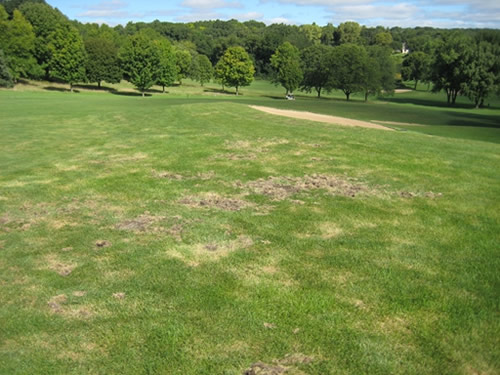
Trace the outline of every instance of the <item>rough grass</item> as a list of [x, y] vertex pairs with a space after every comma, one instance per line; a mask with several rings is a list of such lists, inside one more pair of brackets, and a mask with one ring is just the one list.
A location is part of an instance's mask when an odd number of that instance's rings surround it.
[[[356, 374], [492, 374], [500, 372], [499, 273], [499, 145], [491, 142], [343, 127], [276, 117], [256, 112], [247, 107], [248, 98], [229, 101], [199, 97], [190, 99], [157, 95], [146, 99], [115, 95], [1, 91], [0, 96], [0, 322], [0, 374], [113, 373], [239, 374], [252, 370], [313, 374], [343, 373]], [[394, 121], [416, 122], [403, 116], [409, 105], [393, 103], [402, 108]], [[431, 108], [438, 118], [446, 118], [448, 109]], [[255, 97], [254, 101], [273, 103], [283, 102]], [[318, 112], [329, 113], [332, 100]], [[364, 103], [342, 106], [346, 112]], [[300, 100], [282, 105], [302, 105]]]

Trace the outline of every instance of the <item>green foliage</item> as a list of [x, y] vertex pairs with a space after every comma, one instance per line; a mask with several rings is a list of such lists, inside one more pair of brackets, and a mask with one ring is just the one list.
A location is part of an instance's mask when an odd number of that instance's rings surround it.
[[475, 42], [471, 56], [466, 68], [467, 81], [463, 83], [462, 88], [463, 93], [469, 97], [474, 103], [477, 109], [482, 106], [486, 97], [497, 90], [500, 83], [500, 46], [484, 41]]
[[380, 46], [388, 47], [393, 43], [393, 39], [391, 34], [388, 32], [380, 32], [375, 35], [375, 43]]
[[73, 91], [73, 84], [77, 82], [85, 80], [85, 69], [86, 55], [84, 45], [82, 40], [76, 29], [68, 25], [59, 25], [49, 38], [50, 41], [48, 46], [51, 56], [48, 66], [50, 70], [50, 76], [70, 84], [71, 91]]
[[118, 49], [111, 40], [97, 37], [92, 37], [84, 41], [86, 53], [88, 57], [86, 61], [86, 77], [89, 82], [97, 82], [99, 87], [101, 86], [101, 80], [110, 83], [119, 83], [122, 77], [122, 73], [119, 66], [118, 53]]
[[473, 44], [472, 40], [460, 33], [457, 33], [445, 38], [435, 52], [431, 73], [431, 80], [434, 84], [433, 91], [438, 92], [442, 90], [446, 91], [448, 104], [455, 104], [457, 96], [465, 83], [467, 82], [467, 66], [470, 60], [473, 51], [471, 47]]
[[356, 22], [349, 21], [347, 22], [341, 23], [338, 27], [336, 31], [338, 35], [337, 39], [339, 44], [345, 44], [347, 43], [352, 44], [356, 44], [360, 42], [361, 26]]
[[346, 96], [346, 99], [349, 100], [352, 93], [363, 91], [366, 89], [366, 75], [368, 64], [369, 64], [367, 52], [364, 47], [353, 44], [343, 44], [334, 48], [332, 63], [332, 72], [329, 85], [332, 87], [343, 91]]
[[316, 91], [319, 98], [323, 89], [331, 89], [328, 85], [330, 79], [333, 47], [322, 45], [314, 45], [302, 51], [301, 57], [303, 74], [304, 74], [303, 80], [301, 84], [301, 89], [307, 92], [311, 92], [313, 88]]
[[232, 47], [226, 50], [226, 51], [217, 64], [215, 68], [215, 76], [223, 86], [235, 87], [237, 96], [239, 92], [239, 87], [244, 86], [248, 86], [253, 81], [255, 70], [253, 63], [248, 54], [243, 47], [236, 46], [238, 47]]
[[158, 66], [160, 66], [160, 54], [155, 42], [142, 33], [137, 34], [129, 37], [120, 51], [119, 55], [122, 68], [125, 78], [131, 82], [144, 96], [145, 90], [149, 89], [155, 82]]
[[414, 88], [416, 91], [418, 82], [422, 80], [426, 80], [429, 78], [431, 61], [429, 56], [425, 53], [420, 51], [409, 53], [404, 59], [402, 65], [401, 73], [404, 80], [415, 80], [415, 86]]
[[207, 56], [203, 55], [198, 55], [193, 58], [190, 75], [192, 79], [196, 80], [196, 81], [200, 82], [201, 86], [208, 82], [212, 79], [214, 70], [212, 65], [210, 61]]
[[[35, 46], [35, 37], [31, 25], [17, 9], [13, 11], [13, 16], [11, 20], [7, 20], [4, 16], [0, 16], [5, 20], [0, 20], [0, 49], [3, 49], [8, 57], [7, 62], [14, 80], [15, 81], [21, 77], [34, 77], [38, 76], [36, 66], [36, 62], [32, 54]], [[2, 10], [0, 7], [0, 14]]]
[[34, 56], [39, 66], [45, 73], [45, 78], [50, 78], [49, 66], [49, 62], [51, 58], [51, 52], [49, 48], [51, 41], [50, 39], [58, 27], [62, 25], [68, 25], [69, 22], [65, 16], [59, 11], [44, 3], [27, 2], [20, 5], [20, 11], [32, 26], [36, 38], [35, 41], [35, 45]]
[[177, 49], [175, 52], [176, 63], [177, 69], [177, 77], [180, 84], [182, 84], [182, 79], [188, 77], [190, 72], [192, 57], [191, 53], [187, 50], [183, 49]]
[[4, 52], [0, 48], [0, 87], [5, 87], [9, 88], [13, 86], [13, 78], [9, 70]]
[[168, 40], [162, 38], [155, 41], [156, 47], [158, 49], [159, 57], [159, 64], [156, 71], [155, 76], [155, 83], [163, 87], [163, 92], [165, 92], [165, 87], [170, 86], [174, 83], [177, 77], [177, 73], [176, 56], [172, 46]]
[[273, 82], [280, 84], [285, 88], [286, 94], [293, 93], [294, 90], [298, 88], [303, 78], [303, 73], [301, 67], [301, 63], [299, 50], [289, 42], [286, 42], [281, 45], [271, 57], [271, 65], [275, 70], [275, 74], [273, 78]]
[[321, 42], [322, 32], [322, 28], [314, 23], [313, 24], [309, 24], [303, 25], [300, 26], [300, 31], [305, 34], [305, 35], [309, 41], [313, 44], [318, 44]]
[[382, 91], [387, 94], [393, 93], [394, 89], [395, 67], [394, 62], [391, 56], [391, 51], [389, 48], [375, 45], [368, 48], [368, 53], [363, 80], [363, 84], [365, 95], [365, 101], [367, 101], [369, 95], [379, 94]]
[[[45, 0], [0, 0], [0, 6], [4, 6], [7, 13], [9, 17], [12, 17], [15, 10], [20, 8], [23, 4], [28, 3], [40, 3], [45, 4]], [[1, 20], [1, 15], [0, 18]]]

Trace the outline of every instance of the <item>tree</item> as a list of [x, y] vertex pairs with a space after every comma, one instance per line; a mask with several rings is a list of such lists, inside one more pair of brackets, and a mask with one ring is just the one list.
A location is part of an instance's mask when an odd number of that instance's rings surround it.
[[125, 78], [135, 85], [137, 89], [141, 92], [143, 97], [145, 96], [145, 90], [149, 89], [155, 82], [157, 68], [160, 64], [160, 54], [154, 42], [143, 33], [138, 33], [129, 37], [120, 51], [119, 56], [122, 68]]
[[290, 43], [286, 42], [281, 45], [271, 57], [271, 66], [275, 69], [275, 73], [273, 80], [275, 83], [280, 84], [285, 88], [287, 95], [299, 87], [303, 77], [303, 73], [301, 68], [301, 64], [299, 50]]
[[3, 51], [0, 48], [0, 87], [12, 87], [13, 85], [13, 81], [12, 76], [8, 68], [6, 59]]
[[176, 56], [170, 42], [166, 39], [163, 38], [155, 41], [156, 45], [158, 49], [159, 57], [159, 64], [156, 71], [155, 80], [158, 85], [162, 86], [163, 93], [165, 93], [165, 87], [170, 86], [174, 83], [177, 77], [177, 73]]
[[215, 67], [215, 75], [224, 86], [235, 87], [237, 96], [239, 93], [239, 87], [244, 86], [248, 86], [253, 80], [255, 69], [252, 61], [244, 48], [238, 46], [228, 48]]
[[462, 86], [463, 91], [474, 103], [477, 109], [484, 103], [484, 99], [491, 93], [495, 91], [500, 79], [499, 75], [500, 71], [500, 51], [498, 45], [495, 46], [488, 42], [482, 41], [476, 43], [466, 68], [467, 81]]
[[19, 7], [21, 12], [33, 27], [33, 31], [36, 37], [35, 42], [34, 56], [41, 70], [45, 71], [45, 78], [50, 78], [49, 60], [51, 59], [51, 52], [49, 49], [50, 39], [51, 37], [59, 26], [64, 25], [68, 26], [69, 22], [65, 16], [59, 11], [44, 3], [26, 2]]
[[470, 60], [472, 40], [460, 34], [454, 34], [449, 37], [446, 37], [435, 51], [434, 59], [431, 70], [431, 80], [434, 84], [433, 91], [438, 93], [442, 90], [446, 91], [448, 104], [454, 105], [457, 97], [463, 85], [467, 80], [467, 65]]
[[380, 46], [384, 46], [387, 47], [391, 46], [391, 45], [393, 41], [392, 35], [388, 32], [380, 32], [375, 35], [375, 43]]
[[207, 56], [203, 55], [197, 55], [193, 60], [191, 71], [191, 77], [200, 83], [202, 87], [206, 82], [208, 82], [212, 79], [213, 75], [213, 67], [210, 61]]
[[86, 63], [86, 77], [89, 82], [97, 82], [99, 89], [101, 86], [101, 82], [104, 81], [110, 83], [119, 83], [122, 77], [122, 73], [119, 65], [118, 54], [118, 49], [112, 41], [107, 39], [97, 37], [93, 37], [85, 40], [85, 48], [88, 57]]
[[333, 47], [322, 45], [314, 45], [302, 51], [302, 68], [304, 75], [301, 85], [301, 89], [307, 92], [311, 92], [312, 89], [316, 90], [318, 98], [320, 98], [322, 90], [325, 89], [329, 90], [328, 84], [331, 73], [331, 69], [332, 53]]
[[176, 62], [177, 68], [177, 77], [180, 85], [182, 85], [182, 79], [187, 77], [189, 74], [192, 60], [192, 56], [190, 52], [186, 50], [181, 49], [177, 49], [175, 53]]
[[45, 4], [45, 0], [0, 0], [0, 4], [4, 6], [7, 13], [8, 13], [9, 17], [12, 17], [13, 15], [14, 10], [19, 9], [23, 4], [28, 2], [37, 3], [41, 3]]
[[77, 82], [85, 80], [85, 67], [86, 55], [84, 45], [82, 40], [76, 29], [68, 25], [59, 25], [49, 38], [50, 41], [48, 46], [51, 56], [48, 65], [51, 77], [62, 80], [70, 85], [70, 91], [73, 92], [73, 84]]
[[363, 81], [365, 96], [365, 101], [367, 101], [369, 95], [376, 95], [383, 91], [386, 93], [394, 93], [395, 65], [391, 55], [391, 49], [387, 47], [383, 47], [375, 45], [368, 48], [367, 53], [368, 53]]
[[430, 59], [428, 55], [423, 52], [418, 51], [408, 54], [404, 59], [402, 65], [401, 73], [404, 80], [414, 80], [415, 84], [414, 89], [417, 90], [417, 85], [420, 80], [424, 80], [428, 78], [429, 74], [430, 64]]
[[350, 21], [339, 24], [337, 29], [338, 37], [339, 44], [343, 44], [347, 43], [356, 44], [360, 42], [361, 27], [358, 23]]
[[312, 24], [308, 24], [300, 26], [300, 31], [305, 34], [308, 40], [313, 44], [318, 44], [321, 42], [322, 32], [322, 28], [314, 23]]
[[352, 93], [363, 91], [365, 89], [366, 73], [368, 58], [366, 50], [360, 46], [352, 44], [344, 44], [334, 48], [332, 66], [332, 72], [329, 85], [332, 87], [343, 91], [346, 96], [346, 100], [349, 100]]
[[6, 61], [15, 83], [21, 77], [36, 76], [36, 61], [33, 56], [35, 37], [31, 25], [17, 9], [13, 11], [13, 15], [12, 20], [7, 20], [7, 14], [0, 4], [0, 47], [8, 57]]

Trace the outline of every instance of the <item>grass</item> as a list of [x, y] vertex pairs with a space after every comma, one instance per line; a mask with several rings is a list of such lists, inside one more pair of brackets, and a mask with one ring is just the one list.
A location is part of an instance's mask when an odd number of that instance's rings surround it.
[[[247, 89], [241, 98], [202, 94], [194, 85], [179, 92], [145, 98], [82, 91], [74, 95], [44, 90], [0, 91], [0, 314], [0, 374], [78, 374], [82, 373], [165, 374], [240, 374], [256, 362], [266, 363], [268, 372], [281, 366], [296, 374], [494, 374], [500, 372], [499, 272], [499, 157], [497, 108], [480, 110], [402, 103], [396, 100], [345, 103], [333, 97], [321, 101], [302, 96], [292, 103], [263, 97], [264, 83], [255, 90]], [[368, 119], [421, 123], [441, 136], [420, 135], [421, 126], [402, 133], [342, 127], [267, 115], [246, 107], [251, 103]], [[471, 120], [469, 125], [452, 122]]]

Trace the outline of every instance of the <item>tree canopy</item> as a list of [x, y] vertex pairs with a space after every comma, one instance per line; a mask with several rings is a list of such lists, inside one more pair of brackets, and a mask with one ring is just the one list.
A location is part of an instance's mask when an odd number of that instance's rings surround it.
[[228, 48], [215, 67], [215, 73], [216, 77], [224, 86], [235, 87], [237, 96], [239, 93], [239, 87], [250, 85], [254, 78], [255, 69], [253, 63], [248, 54], [243, 47], [236, 46]]
[[301, 67], [299, 50], [289, 42], [286, 42], [277, 48], [275, 53], [271, 57], [270, 61], [272, 66], [275, 70], [275, 74], [273, 78], [274, 82], [282, 85], [286, 89], [286, 94], [293, 93], [299, 86], [303, 78], [303, 73]]

